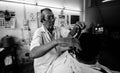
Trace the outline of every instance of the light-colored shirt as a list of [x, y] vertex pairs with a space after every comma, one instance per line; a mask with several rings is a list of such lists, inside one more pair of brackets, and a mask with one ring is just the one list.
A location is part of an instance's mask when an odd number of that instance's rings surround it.
[[[48, 53], [41, 57], [34, 59], [34, 69], [35, 73], [46, 73], [49, 68], [49, 67], [57, 56], [57, 53], [55, 49], [52, 49], [52, 50], [48, 52]], [[47, 29], [42, 25], [42, 26], [35, 31], [31, 42], [30, 50], [32, 50], [34, 47], [44, 45], [46, 43], [47, 43], [51, 41], [51, 36], [50, 38], [51, 35]]]

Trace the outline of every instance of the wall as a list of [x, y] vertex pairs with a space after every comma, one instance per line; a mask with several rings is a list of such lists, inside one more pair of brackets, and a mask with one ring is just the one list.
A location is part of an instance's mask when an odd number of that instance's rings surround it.
[[[90, 4], [92, 3], [86, 0], [87, 1], [86, 4], [86, 11], [85, 16], [86, 14], [85, 19], [86, 23], [88, 26], [88, 28], [91, 23], [97, 24], [95, 23], [102, 23], [106, 28], [104, 29], [107, 29], [107, 33], [103, 38], [102, 36], [103, 40], [103, 44], [102, 49], [100, 53], [100, 57], [99, 62], [104, 65], [113, 70], [117, 70], [120, 71], [120, 66], [119, 61], [120, 63], [119, 56], [119, 51], [120, 45], [119, 47], [120, 37], [120, 24], [119, 26], [120, 22], [119, 20], [120, 18], [120, 1], [115, 0], [112, 2], [103, 3], [103, 4], [98, 3], [99, 6], [98, 7], [94, 4]], [[96, 0], [91, 0], [94, 1]]]
[[[23, 18], [22, 15], [23, 17], [22, 13], [23, 15], [23, 10], [22, 5], [18, 4], [19, 5], [10, 3], [0, 2], [0, 10], [4, 10], [8, 9], [14, 11], [18, 11], [15, 13], [16, 15], [17, 20], [18, 18], [16, 27], [17, 29], [12, 30], [4, 29], [0, 29], [0, 35], [1, 33], [0, 38], [6, 35], [6, 34], [11, 35], [11, 34], [18, 37], [22, 38], [21, 35], [20, 27], [21, 28], [23, 27], [20, 25], [24, 24], [22, 22]], [[19, 21], [20, 20], [22, 21]], [[19, 34], [18, 35], [18, 33], [19, 33]], [[17, 34], [17, 35], [16, 36], [16, 34]]]
[[[44, 7], [32, 5], [23, 4], [13, 3], [0, 1], [0, 10], [7, 10], [5, 9], [15, 11], [16, 17], [15, 15], [16, 19], [17, 22], [16, 23], [16, 28], [14, 29], [6, 29], [0, 28], [0, 35], [1, 33], [0, 38], [1, 38], [6, 35], [12, 35], [17, 37], [21, 39], [28, 39], [29, 37], [29, 31], [27, 30], [23, 30], [23, 27], [25, 19], [30, 21], [28, 22], [32, 33], [35, 31], [38, 26], [37, 21], [38, 23], [37, 18], [37, 12], [41, 11], [39, 10], [46, 7]], [[72, 15], [81, 15], [81, 12], [78, 12], [65, 10], [65, 14]], [[57, 17], [58, 14], [60, 14], [61, 9], [50, 8], [53, 10], [53, 11], [56, 17]], [[34, 20], [31, 20], [31, 16], [33, 13], [34, 17]], [[57, 25], [57, 20], [56, 23]]]
[[102, 23], [102, 21], [103, 21], [101, 16], [101, 12], [99, 8], [100, 7], [94, 6], [91, 4], [93, 2], [86, 0], [85, 14], [85, 22], [87, 26], [88, 29], [91, 23], [92, 24]]
[[109, 29], [112, 31], [119, 31], [120, 29], [119, 30], [120, 24], [119, 26], [120, 22], [119, 20], [120, 18], [120, 1], [115, 0], [117, 1], [116, 2], [104, 3], [104, 4], [100, 6], [101, 12], [104, 20], [104, 24], [107, 28], [108, 26], [108, 30]]
[[[85, 13], [86, 17], [85, 15], [86, 24], [88, 24], [88, 25], [92, 23], [92, 22], [95, 23], [100, 23], [107, 27], [109, 29], [111, 30], [109, 31], [116, 31], [117, 30], [118, 32], [120, 25], [119, 26], [120, 23], [119, 21], [120, 17], [120, 13], [119, 15], [120, 11], [119, 8], [120, 10], [120, 1], [116, 0], [110, 2], [102, 3], [96, 1], [98, 0], [92, 0], [88, 1], [86, 0], [86, 12]], [[91, 1], [93, 2], [90, 2]]]

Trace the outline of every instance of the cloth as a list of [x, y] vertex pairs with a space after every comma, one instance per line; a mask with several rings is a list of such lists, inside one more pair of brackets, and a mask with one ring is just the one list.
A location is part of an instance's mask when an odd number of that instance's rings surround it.
[[[35, 73], [45, 73], [49, 67], [50, 65], [56, 57], [57, 55], [57, 53], [55, 49], [52, 49], [52, 50], [43, 56], [38, 58], [34, 59], [34, 69]], [[51, 35], [46, 28], [42, 25], [41, 27], [37, 29], [34, 33], [33, 38], [31, 42], [30, 50], [32, 50], [34, 47], [42, 45], [51, 41], [51, 36], [50, 38]]]
[[98, 62], [96, 65], [89, 65], [82, 63], [79, 62], [68, 53], [68, 51], [67, 51], [64, 53], [55, 60], [54, 61], [50, 67], [47, 73], [104, 73], [103, 71], [101, 71], [102, 68], [105, 72], [105, 73], [111, 73], [112, 73], [108, 68], [102, 65], [101, 66]]

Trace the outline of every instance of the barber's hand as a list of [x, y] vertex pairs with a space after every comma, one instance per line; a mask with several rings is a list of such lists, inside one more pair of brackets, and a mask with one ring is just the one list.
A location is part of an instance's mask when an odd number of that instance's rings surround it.
[[57, 40], [59, 46], [64, 47], [76, 47], [76, 48], [81, 50], [79, 43], [80, 44], [79, 42], [80, 41], [74, 38], [70, 38], [66, 37], [68, 38], [61, 38]]
[[67, 47], [71, 45], [72, 45], [72, 38], [61, 38], [57, 40], [58, 45], [63, 47]]
[[72, 46], [74, 50], [74, 46], [76, 50], [82, 50], [80, 46], [80, 43], [78, 39], [74, 38], [72, 40], [72, 44], [71, 48]]

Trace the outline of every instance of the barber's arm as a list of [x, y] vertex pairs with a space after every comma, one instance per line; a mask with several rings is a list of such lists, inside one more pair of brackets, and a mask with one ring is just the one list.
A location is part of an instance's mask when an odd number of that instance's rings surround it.
[[[69, 37], [68, 39], [68, 37], [64, 38], [57, 39], [49, 42], [45, 44], [45, 42], [43, 45], [42, 37], [41, 33], [37, 32], [35, 32], [35, 34], [33, 36], [33, 41], [32, 39], [30, 50], [31, 50], [30, 53], [30, 57], [34, 59], [35, 58], [41, 57], [47, 53], [55, 47], [58, 46], [66, 47], [70, 46], [74, 46], [79, 48], [79, 44], [76, 44], [79, 42], [76, 42], [74, 38]], [[69, 48], [67, 49], [68, 48], [64, 48], [60, 50], [63, 51], [70, 49]]]
[[[61, 39], [54, 40], [46, 44], [39, 46], [34, 47], [31, 51], [30, 53], [30, 57], [34, 59], [35, 58], [41, 57], [51, 50], [53, 48], [59, 45], [60, 46], [64, 47], [73, 46], [79, 48], [79, 45], [75, 43], [78, 43], [76, 42], [75, 41], [73, 38], [59, 38]], [[60, 50], [63, 51], [70, 49], [71, 48], [66, 49], [66, 48]]]
[[78, 39], [70, 37], [67, 37], [67, 39], [62, 39], [65, 41], [69, 43], [62, 44], [58, 45], [64, 47], [70, 47], [68, 48], [62, 48], [61, 51], [69, 50], [70, 49], [75, 49], [73, 48], [69, 48], [71, 47], [75, 47], [77, 49], [82, 50], [80, 46], [80, 41], [79, 43]]
[[42, 33], [42, 31], [38, 29], [39, 30], [37, 30], [34, 32], [32, 40], [30, 46], [30, 58], [34, 58], [32, 59], [42, 57], [44, 55], [57, 45], [57, 44], [56, 40], [48, 42], [49, 43], [44, 43], [43, 37], [44, 33], [43, 31]]
[[40, 57], [44, 55], [57, 45], [57, 41], [53, 40], [55, 41], [52, 41], [46, 44], [34, 47], [31, 51], [30, 54], [31, 59], [32, 58], [36, 58]]

